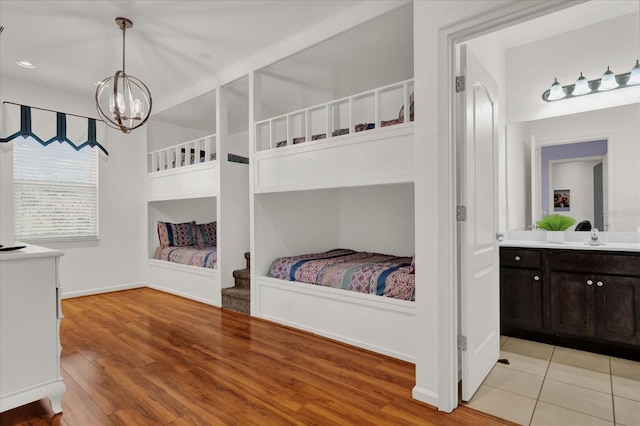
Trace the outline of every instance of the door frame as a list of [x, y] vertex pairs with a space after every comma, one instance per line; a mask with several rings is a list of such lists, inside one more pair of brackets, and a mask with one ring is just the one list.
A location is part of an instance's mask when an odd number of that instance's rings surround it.
[[458, 292], [457, 285], [458, 273], [456, 205], [456, 190], [457, 178], [455, 140], [456, 111], [457, 103], [455, 99], [456, 45], [482, 35], [583, 3], [586, 0], [549, 0], [547, 1], [525, 2], [515, 1], [438, 29], [438, 75], [437, 90], [439, 115], [444, 118], [439, 120], [438, 131], [442, 145], [446, 144], [442, 157], [446, 157], [447, 161], [440, 162], [438, 173], [442, 184], [438, 185], [439, 199], [446, 199], [447, 203], [440, 210], [441, 216], [439, 227], [445, 230], [439, 240], [441, 252], [446, 253], [438, 271], [439, 280], [438, 293], [438, 409], [449, 413], [458, 406], [458, 352], [457, 348], [458, 314], [465, 314], [458, 311]]

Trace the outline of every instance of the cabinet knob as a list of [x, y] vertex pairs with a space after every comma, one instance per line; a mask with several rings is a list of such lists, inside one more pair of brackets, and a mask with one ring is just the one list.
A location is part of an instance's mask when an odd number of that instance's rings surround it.
[[515, 260], [518, 261], [520, 261], [521, 257], [519, 256], [515, 256]]
[[541, 278], [537, 275], [535, 275], [533, 279], [536, 281], [539, 281], [540, 279]]
[[599, 287], [602, 287], [603, 286], [603, 282], [601, 281], [597, 281], [596, 285]]
[[589, 279], [589, 280], [586, 281], [586, 284], [590, 286], [593, 285], [593, 281]]

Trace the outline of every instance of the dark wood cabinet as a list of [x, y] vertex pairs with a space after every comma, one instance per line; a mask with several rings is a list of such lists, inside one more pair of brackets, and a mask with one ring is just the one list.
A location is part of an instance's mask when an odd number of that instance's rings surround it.
[[500, 302], [501, 310], [501, 323], [507, 327], [519, 327], [534, 330], [541, 330], [543, 324], [542, 319], [543, 315], [542, 308], [542, 271], [540, 267], [540, 253], [532, 250], [512, 250], [508, 249], [501, 252], [501, 298]]
[[640, 253], [630, 252], [610, 252], [599, 250], [567, 250], [502, 247], [500, 283], [501, 329], [503, 334], [529, 338], [562, 345], [566, 343], [573, 347], [640, 360]]

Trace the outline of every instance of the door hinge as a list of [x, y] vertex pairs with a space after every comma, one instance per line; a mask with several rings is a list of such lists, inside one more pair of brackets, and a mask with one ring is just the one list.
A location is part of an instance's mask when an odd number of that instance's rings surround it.
[[457, 207], [456, 205], [456, 220], [459, 222], [465, 222], [467, 219], [467, 215], [466, 206], [462, 205], [458, 205]]
[[465, 76], [456, 76], [456, 81], [455, 85], [456, 89], [456, 93], [459, 93], [465, 90]]
[[467, 351], [467, 340], [466, 336], [462, 335], [458, 335], [457, 340], [457, 344], [458, 350], [463, 351]]

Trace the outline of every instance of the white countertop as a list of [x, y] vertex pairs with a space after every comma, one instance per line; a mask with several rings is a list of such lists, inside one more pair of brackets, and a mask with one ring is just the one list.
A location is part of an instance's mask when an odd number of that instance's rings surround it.
[[63, 256], [63, 252], [39, 246], [17, 242], [11, 244], [16, 246], [21, 245], [26, 245], [26, 248], [9, 251], [0, 251], [0, 261], [19, 260], [38, 258], [54, 257]]
[[571, 242], [555, 243], [544, 241], [505, 240], [498, 244], [503, 247], [543, 248], [548, 249], [590, 250], [593, 251], [621, 251], [640, 252], [640, 243], [607, 243], [597, 246], [587, 245], [583, 242]]
[[581, 232], [565, 231], [563, 237], [564, 241], [560, 243], [556, 243], [547, 241], [548, 236], [546, 231], [535, 230], [537, 231], [509, 231], [502, 233], [503, 241], [500, 241], [500, 246], [509, 247], [539, 248], [554, 249], [614, 251], [619, 251], [640, 252], [640, 232], [603, 232], [599, 233], [598, 238], [604, 245], [588, 245], [584, 243], [590, 241], [590, 232]]

